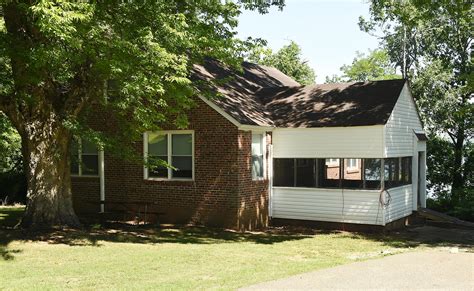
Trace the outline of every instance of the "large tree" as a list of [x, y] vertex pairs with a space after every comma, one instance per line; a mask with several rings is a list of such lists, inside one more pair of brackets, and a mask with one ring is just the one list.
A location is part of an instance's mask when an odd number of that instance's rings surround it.
[[401, 76], [397, 75], [395, 66], [393, 65], [387, 52], [382, 49], [370, 50], [368, 54], [356, 52], [356, 56], [350, 65], [345, 64], [340, 69], [342, 76], [334, 75], [331, 77], [326, 77], [326, 83], [357, 81], [364, 81], [383, 80], [401, 78]]
[[388, 51], [392, 61], [400, 68], [404, 76], [412, 80], [413, 92], [420, 108], [422, 117], [430, 134], [439, 138], [446, 139], [452, 150], [452, 155], [444, 157], [440, 156], [435, 159], [452, 159], [445, 170], [449, 172], [452, 200], [454, 204], [459, 203], [468, 192], [465, 187], [472, 187], [471, 174], [472, 147], [474, 111], [472, 46], [473, 26], [473, 5], [468, 1], [457, 0], [423, 1], [401, 1], [386, 0], [382, 1], [372, 1], [369, 20], [361, 18], [360, 28], [370, 33], [382, 33], [381, 38], [382, 44]]
[[302, 54], [300, 46], [296, 42], [292, 41], [289, 44], [284, 46], [276, 52], [274, 52], [269, 48], [265, 46], [265, 42], [259, 44], [253, 47], [247, 55], [247, 59], [252, 62], [260, 64], [274, 67], [292, 78], [301, 84], [306, 85], [315, 84], [316, 75], [313, 69], [309, 66], [308, 61], [302, 58]]
[[[271, 4], [267, 1], [169, 1], [36, 1], [7, 0], [1, 2], [0, 14], [0, 111], [4, 112], [21, 136], [22, 150], [28, 187], [28, 201], [22, 226], [80, 225], [72, 207], [69, 152], [72, 135], [78, 135], [94, 143], [101, 148], [113, 148], [115, 140], [120, 138], [134, 140], [146, 129], [153, 129], [166, 121], [179, 127], [186, 124], [185, 110], [192, 106], [193, 85], [188, 78], [191, 66], [206, 57], [212, 57], [234, 65], [239, 63], [238, 57], [246, 43], [234, 38], [238, 14], [243, 8], [258, 9], [263, 14]], [[113, 137], [89, 128], [85, 118], [95, 106], [112, 115], [119, 129]], [[109, 80], [113, 80], [114, 98], [105, 98]]]

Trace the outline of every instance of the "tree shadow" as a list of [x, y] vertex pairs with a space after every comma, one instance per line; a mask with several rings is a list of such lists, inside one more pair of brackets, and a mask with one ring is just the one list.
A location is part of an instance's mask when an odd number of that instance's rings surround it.
[[[132, 225], [127, 223], [117, 222], [105, 222], [101, 225], [95, 224], [85, 225], [80, 229], [49, 229], [35, 230], [15, 229], [13, 226], [17, 223], [13, 223], [15, 219], [11, 217], [7, 219], [4, 215], [5, 220], [0, 220], [0, 256], [5, 260], [12, 260], [15, 254], [22, 251], [9, 249], [10, 242], [45, 242], [49, 244], [64, 244], [74, 247], [87, 246], [102, 247], [102, 242], [123, 243], [150, 244], [162, 244], [166, 243], [179, 244], [220, 244], [242, 242], [248, 242], [258, 244], [267, 244], [269, 245], [288, 241], [300, 240], [311, 237], [307, 234], [300, 233], [300, 234], [283, 231], [247, 232], [240, 232], [229, 230], [216, 228], [193, 226], [177, 226], [173, 225], [167, 226], [157, 227], [153, 225]], [[0, 208], [0, 213], [4, 214], [8, 215], [13, 212]], [[10, 223], [3, 223], [8, 220]]]
[[[470, 229], [450, 228], [444, 228], [425, 225], [407, 227], [398, 231], [392, 231], [384, 233], [346, 233], [353, 239], [361, 239], [377, 241], [390, 248], [399, 249], [416, 248], [420, 247], [439, 248], [460, 248], [464, 249], [468, 252], [474, 252], [474, 230]], [[344, 236], [338, 236], [337, 239], [344, 238]]]
[[158, 228], [152, 225], [134, 225], [118, 222], [107, 222], [101, 225], [95, 224], [86, 225], [81, 229], [66, 229], [30, 230], [12, 228], [21, 216], [21, 211], [8, 210], [0, 207], [0, 212], [3, 216], [0, 220], [0, 258], [7, 261], [12, 259], [22, 250], [9, 248], [10, 242], [45, 242], [49, 244], [62, 244], [74, 247], [88, 246], [101, 247], [103, 242], [122, 243], [149, 244], [204, 244], [251, 243], [269, 245], [309, 238], [319, 234], [339, 234], [333, 237], [336, 241], [345, 238], [371, 240], [383, 243], [387, 247], [399, 249], [404, 248], [415, 248], [420, 246], [435, 247], [454, 247], [465, 248], [472, 253], [474, 244], [474, 231], [470, 229], [441, 228], [432, 226], [410, 227], [400, 231], [394, 231], [386, 233], [364, 233], [336, 231], [294, 226], [272, 227], [260, 232], [240, 232], [216, 228], [192, 226], [179, 226], [171, 225]]

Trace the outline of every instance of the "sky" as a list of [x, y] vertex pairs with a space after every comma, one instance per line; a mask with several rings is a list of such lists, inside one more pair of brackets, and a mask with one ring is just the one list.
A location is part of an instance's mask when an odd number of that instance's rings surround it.
[[369, 17], [369, 4], [367, 0], [286, 0], [286, 5], [282, 11], [272, 8], [268, 14], [262, 15], [254, 11], [244, 11], [239, 19], [239, 25], [237, 29], [238, 37], [244, 39], [248, 37], [262, 38], [268, 41], [268, 46], [276, 51], [293, 39], [302, 49], [303, 57], [315, 71], [317, 75], [317, 83], [324, 83], [325, 77], [340, 73], [339, 68], [345, 64], [350, 64], [355, 56], [356, 51], [367, 52], [368, 49], [374, 49], [378, 47], [378, 42], [377, 38], [361, 31], [358, 26], [359, 16]]

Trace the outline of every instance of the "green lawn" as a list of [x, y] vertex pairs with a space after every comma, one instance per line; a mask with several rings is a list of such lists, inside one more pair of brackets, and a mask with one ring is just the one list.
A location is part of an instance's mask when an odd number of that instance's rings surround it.
[[380, 256], [388, 251], [392, 253], [406, 250], [407, 246], [404, 242], [381, 236], [370, 236], [345, 233], [324, 233], [312, 231], [289, 233], [279, 229], [258, 233], [243, 233], [205, 228], [172, 228], [159, 230], [136, 227], [106, 228], [89, 228], [80, 231], [74, 230], [43, 233], [35, 233], [7, 228], [14, 225], [21, 214], [22, 208], [0, 207], [0, 289], [62, 289], [66, 288], [85, 289], [233, 289], [255, 283], [284, 277], [299, 273]]

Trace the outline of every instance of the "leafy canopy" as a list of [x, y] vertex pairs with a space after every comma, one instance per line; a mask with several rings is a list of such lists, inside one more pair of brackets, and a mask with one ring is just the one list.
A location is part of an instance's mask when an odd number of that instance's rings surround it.
[[343, 65], [340, 69], [342, 73], [342, 76], [334, 75], [331, 77], [326, 77], [326, 83], [358, 81], [370, 81], [377, 80], [398, 79], [402, 77], [398, 75], [397, 76], [395, 67], [391, 62], [390, 58], [386, 50], [378, 49], [370, 51], [366, 54], [356, 51], [356, 56], [350, 65]]
[[370, 19], [361, 18], [359, 24], [362, 30], [372, 34], [381, 33], [381, 43], [388, 53], [392, 62], [411, 80], [413, 92], [426, 128], [430, 134], [432, 146], [443, 144], [451, 147], [449, 156], [442, 150], [428, 151], [428, 167], [435, 169], [440, 160], [447, 159], [445, 170], [451, 172], [443, 176], [447, 179], [442, 182], [441, 176], [432, 174], [429, 178], [435, 191], [449, 184], [452, 190], [450, 200], [455, 204], [465, 200], [469, 192], [472, 200], [472, 171], [473, 157], [472, 150], [474, 111], [474, 99], [472, 50], [474, 9], [470, 1], [455, 0], [423, 1], [402, 1], [384, 0], [382, 1], [372, 1], [370, 8]]
[[315, 84], [316, 75], [313, 69], [309, 66], [308, 61], [302, 59], [302, 55], [300, 46], [292, 40], [288, 45], [283, 46], [281, 49], [274, 53], [271, 49], [262, 45], [254, 47], [247, 55], [247, 59], [251, 62], [274, 67], [303, 85]]
[[[187, 122], [185, 111], [194, 105], [190, 96], [195, 93], [196, 86], [189, 79], [189, 72], [193, 65], [206, 57], [212, 57], [237, 67], [250, 42], [235, 39], [236, 20], [242, 9], [256, 9], [264, 14], [272, 3], [248, 1], [113, 1], [73, 2], [56, 0], [27, 2], [9, 1], [3, 2], [0, 9], [0, 106], [22, 136], [32, 135], [28, 125], [34, 120], [46, 124], [48, 119], [55, 119], [50, 125], [65, 127], [70, 132], [112, 149], [117, 145], [117, 153], [124, 153], [123, 143], [115, 140], [124, 139], [136, 140], [145, 129], [150, 130], [166, 125], [186, 126]], [[110, 113], [118, 127], [114, 133], [108, 136], [102, 131], [89, 128], [87, 118], [99, 110]], [[113, 96], [106, 97], [109, 88], [113, 88]], [[283, 7], [282, 1], [275, 1], [276, 6]]]

